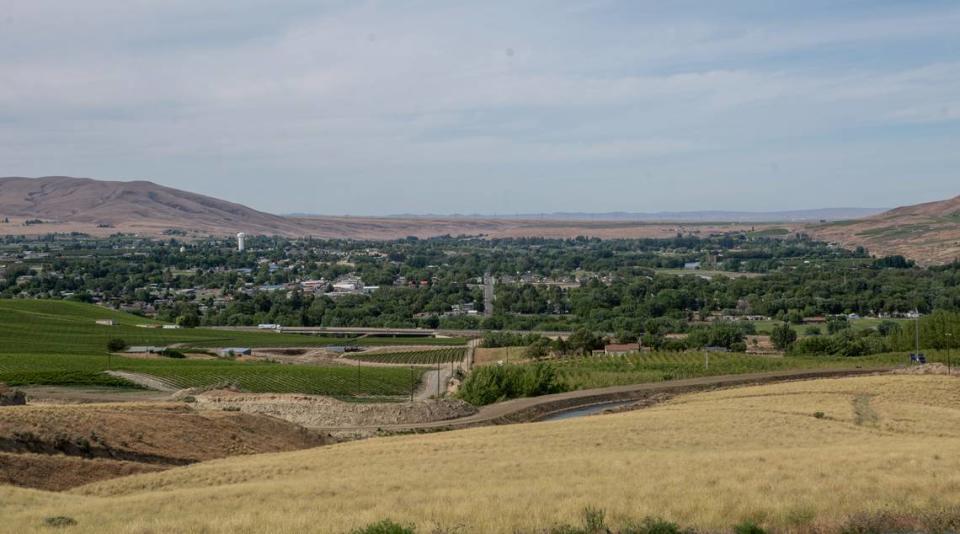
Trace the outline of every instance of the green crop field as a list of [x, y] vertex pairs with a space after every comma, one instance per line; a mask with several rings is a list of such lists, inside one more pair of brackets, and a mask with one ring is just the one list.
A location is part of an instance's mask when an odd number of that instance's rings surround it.
[[[884, 367], [908, 364], [908, 357], [902, 354], [887, 354], [859, 357], [831, 357], [827, 356], [807, 357], [770, 357], [750, 355], [739, 353], [714, 353], [709, 355], [709, 366], [706, 365], [704, 354], [699, 352], [660, 352], [617, 356], [590, 356], [552, 360], [558, 369], [561, 379], [572, 389], [583, 389], [720, 375], [826, 368]], [[928, 361], [945, 361], [947, 354], [927, 351]]]
[[[108, 369], [144, 373], [158, 377], [176, 387], [204, 386], [226, 381], [238, 383], [242, 388], [256, 392], [294, 392], [332, 395], [342, 397], [359, 394], [365, 396], [405, 396], [411, 389], [411, 372], [406, 369], [365, 367], [358, 369], [340, 366], [314, 366], [216, 360], [139, 359], [116, 356], [108, 358], [106, 343], [110, 338], [121, 338], [131, 345], [167, 345], [181, 343], [193, 346], [234, 346], [269, 347], [343, 344], [345, 340], [263, 332], [242, 332], [187, 329], [170, 330], [139, 328], [136, 324], [150, 324], [150, 320], [90, 305], [70, 302], [38, 300], [0, 300], [0, 381], [13, 385], [104, 385], [133, 387], [130, 383], [103, 373]], [[95, 319], [114, 319], [118, 326], [95, 325]]]
[[347, 358], [369, 362], [396, 364], [430, 364], [456, 362], [462, 361], [466, 352], [466, 348], [462, 347], [431, 350], [418, 350], [384, 353], [362, 354], [349, 354]]

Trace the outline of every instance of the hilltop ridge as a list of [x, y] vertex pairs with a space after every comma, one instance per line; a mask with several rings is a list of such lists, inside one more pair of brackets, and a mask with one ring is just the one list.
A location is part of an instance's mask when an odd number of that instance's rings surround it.
[[960, 195], [950, 199], [899, 207], [874, 216], [856, 220], [835, 222], [812, 226], [809, 231], [816, 238], [841, 244], [846, 247], [863, 246], [876, 255], [903, 255], [924, 264], [948, 263], [960, 257]]
[[[613, 214], [596, 218], [589, 214], [558, 213], [535, 216], [518, 215], [513, 218], [486, 216], [424, 216], [378, 217], [276, 215], [216, 198], [160, 185], [147, 181], [109, 181], [61, 176], [35, 178], [14, 177], [0, 178], [0, 217], [11, 221], [0, 225], [0, 235], [38, 234], [76, 232], [102, 236], [119, 232], [158, 237], [173, 230], [191, 237], [230, 235], [237, 232], [276, 236], [360, 239], [395, 239], [413, 236], [424, 238], [447, 235], [470, 235], [500, 238], [521, 237], [568, 238], [579, 236], [606, 238], [664, 238], [679, 234], [706, 235], [716, 233], [776, 230], [781, 236], [801, 232], [850, 248], [862, 246], [877, 256], [900, 254], [924, 264], [948, 263], [960, 257], [960, 197], [902, 207], [864, 217], [813, 223], [809, 217], [830, 218], [857, 217], [871, 213], [869, 209], [844, 208], [753, 214], [720, 211], [687, 212], [688, 220], [682, 220], [683, 213], [635, 214]], [[779, 222], [757, 220], [777, 214], [784, 218]]]
[[83, 228], [89, 226], [147, 233], [155, 233], [167, 229], [180, 229], [217, 234], [240, 231], [270, 234], [295, 235], [300, 232], [298, 225], [283, 217], [262, 212], [242, 205], [141, 180], [128, 182], [99, 180], [61, 176], [49, 176], [40, 178], [9, 177], [0, 179], [0, 215], [13, 219], [39, 219], [52, 226], [73, 225]]

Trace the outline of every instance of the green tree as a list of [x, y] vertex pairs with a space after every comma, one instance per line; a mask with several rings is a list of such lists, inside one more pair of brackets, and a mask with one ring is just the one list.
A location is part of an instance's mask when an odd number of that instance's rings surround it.
[[842, 331], [850, 328], [851, 326], [846, 317], [839, 316], [829, 318], [827, 322], [827, 327], [828, 333], [832, 335], [838, 333]]
[[797, 339], [797, 333], [789, 324], [785, 323], [783, 324], [774, 326], [771, 333], [771, 339], [775, 347], [779, 350], [786, 350], [792, 346]]
[[192, 312], [188, 312], [177, 317], [176, 324], [184, 328], [195, 328], [200, 325], [200, 319], [198, 315]]
[[603, 339], [598, 335], [585, 329], [580, 328], [570, 335], [568, 341], [572, 350], [584, 354], [588, 354], [593, 350], [603, 348]]
[[115, 352], [121, 352], [127, 349], [128, 345], [126, 341], [120, 338], [111, 338], [107, 343], [107, 351], [112, 353]]

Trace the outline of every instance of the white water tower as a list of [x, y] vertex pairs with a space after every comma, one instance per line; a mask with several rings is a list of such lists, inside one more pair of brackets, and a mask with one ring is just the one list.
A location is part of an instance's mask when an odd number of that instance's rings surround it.
[[245, 249], [245, 234], [241, 232], [237, 234], [237, 243], [238, 251], [242, 253]]

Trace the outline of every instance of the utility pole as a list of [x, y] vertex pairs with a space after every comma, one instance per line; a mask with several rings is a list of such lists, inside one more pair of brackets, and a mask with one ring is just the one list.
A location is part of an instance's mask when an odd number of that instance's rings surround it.
[[704, 350], [705, 362], [705, 370], [709, 370], [709, 351]]
[[410, 369], [410, 401], [413, 402], [414, 398], [414, 391], [415, 387], [414, 378], [414, 368], [411, 364]]
[[915, 342], [916, 350], [915, 354], [917, 359], [919, 360], [920, 354], [920, 340], [919, 327], [920, 323], [919, 321], [920, 315], [918, 309], [915, 312]]
[[946, 333], [947, 341], [947, 358], [948, 376], [952, 376], [951, 354], [952, 356], [952, 341], [953, 337], [952, 333], [948, 332]]
[[441, 371], [441, 359], [438, 355], [437, 360], [437, 393], [436, 395], [438, 400], [440, 397], [440, 393]]
[[356, 379], [357, 397], [359, 397], [361, 392], [360, 387], [360, 361], [358, 357], [357, 362], [357, 366]]

